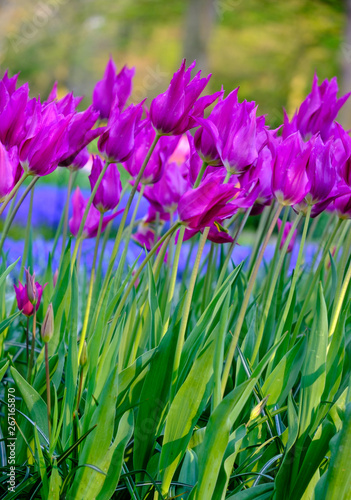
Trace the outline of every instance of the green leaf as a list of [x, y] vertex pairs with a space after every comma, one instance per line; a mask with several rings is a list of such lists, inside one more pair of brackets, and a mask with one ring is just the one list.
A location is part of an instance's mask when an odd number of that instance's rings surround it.
[[3, 365], [0, 369], [0, 383], [5, 374], [7, 370], [9, 365], [9, 361], [5, 361]]
[[1, 274], [0, 279], [0, 287], [2, 286], [6, 279], [6, 278], [14, 268], [17, 264], [19, 261], [21, 257], [20, 256], [17, 260], [8, 267], [7, 267], [6, 271]]
[[38, 393], [20, 374], [14, 367], [11, 367], [10, 370], [13, 378], [16, 384], [29, 411], [30, 417], [37, 425], [46, 437], [46, 443], [40, 435], [40, 440], [43, 445], [48, 443], [48, 438], [47, 405]]
[[315, 498], [319, 500], [351, 500], [351, 470], [350, 466], [351, 460], [351, 403], [348, 403], [346, 407], [343, 425], [342, 429], [339, 433], [335, 435], [330, 444], [331, 452], [330, 464], [328, 470], [318, 483], [315, 492]]
[[107, 466], [107, 477], [106, 477], [102, 488], [96, 499], [98, 500], [104, 500], [108, 498], [112, 498], [114, 492], [118, 484], [122, 468], [124, 457], [125, 449], [133, 433], [133, 411], [129, 411], [122, 416], [119, 424], [117, 434], [113, 444], [109, 450], [106, 456], [105, 462]]
[[[173, 366], [175, 350], [177, 344], [178, 330], [177, 326], [173, 320], [171, 326], [161, 341], [153, 356], [150, 364], [150, 368], [145, 378], [142, 391], [140, 397], [140, 403], [135, 428], [135, 438], [133, 458], [135, 469], [145, 469], [152, 453], [156, 439], [160, 430], [160, 423], [166, 407], [169, 401], [169, 396], [172, 378], [172, 371], [169, 367]], [[176, 311], [174, 317], [178, 317], [178, 311]]]
[[267, 405], [278, 405], [279, 408], [284, 402], [296, 381], [302, 366], [305, 356], [306, 345], [305, 338], [301, 338], [280, 361], [265, 381], [262, 387], [263, 396], [269, 396]]
[[215, 348], [215, 343], [212, 335], [209, 340], [195, 361], [187, 377], [184, 382], [180, 387], [171, 405], [167, 418], [160, 460], [160, 475], [162, 479], [162, 490], [163, 494], [167, 494], [169, 488], [174, 474], [186, 450], [193, 432], [194, 426], [207, 403], [212, 387], [213, 363], [213, 359]]
[[311, 331], [308, 337], [308, 342], [306, 356], [302, 369], [300, 400], [299, 411], [299, 436], [305, 435], [314, 428], [316, 417], [324, 389], [326, 378], [326, 366], [328, 339], [328, 323], [327, 310], [321, 284], [319, 284], [319, 291], [317, 299], [316, 312]]
[[210, 417], [207, 427], [204, 440], [199, 451], [199, 477], [196, 496], [196, 500], [211, 500], [217, 480], [221, 463], [229, 440], [230, 431], [249, 398], [263, 371], [271, 357], [278, 347], [283, 341], [285, 337], [282, 337], [278, 343], [270, 349], [262, 359], [253, 372], [250, 378], [230, 392], [217, 407]]
[[[106, 474], [109, 465], [106, 461], [113, 435], [116, 403], [118, 390], [118, 376], [117, 367], [115, 367], [110, 376], [101, 395], [99, 403], [95, 410], [89, 423], [89, 426], [97, 424], [95, 431], [88, 436], [84, 443], [79, 455], [79, 465], [89, 464], [99, 468]], [[73, 483], [68, 495], [77, 500], [84, 500], [87, 498], [95, 498], [102, 488], [105, 478], [102, 474], [85, 467], [78, 470]]]
[[228, 500], [267, 500], [271, 498], [273, 490], [273, 484], [262, 484], [264, 485], [259, 485], [240, 492], [234, 495], [226, 498]]

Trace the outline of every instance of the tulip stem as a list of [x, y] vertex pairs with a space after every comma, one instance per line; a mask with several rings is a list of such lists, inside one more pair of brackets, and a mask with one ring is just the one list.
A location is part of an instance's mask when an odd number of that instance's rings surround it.
[[26, 334], [26, 356], [27, 366], [28, 368], [29, 356], [29, 317], [27, 317]]
[[223, 398], [233, 360], [239, 337], [251, 295], [255, 283], [259, 268], [261, 263], [267, 246], [280, 214], [283, 207], [283, 205], [279, 205], [269, 227], [254, 266], [248, 282], [238, 317], [236, 321], [236, 325], [229, 349], [223, 372], [221, 389]]
[[124, 240], [124, 248], [121, 259], [119, 263], [120, 269], [121, 267], [121, 272], [120, 276], [122, 276], [122, 274], [124, 267], [128, 250], [128, 247], [132, 233], [135, 223], [136, 217], [139, 207], [142, 198], [144, 193], [145, 188], [145, 184], [142, 184], [140, 190], [138, 194], [137, 200], [133, 211], [131, 220], [126, 230], [126, 234]]
[[47, 416], [48, 422], [49, 442], [51, 439], [51, 403], [50, 382], [49, 362], [48, 357], [48, 342], [44, 342], [45, 356], [45, 360], [46, 378], [47, 400]]
[[30, 174], [27, 172], [25, 172], [21, 177], [19, 180], [8, 195], [6, 197], [1, 207], [0, 208], [0, 217], [8, 204], [13, 197], [17, 192], [20, 187]]
[[[255, 360], [259, 350], [261, 343], [263, 334], [271, 304], [276, 285], [283, 263], [285, 257], [287, 252], [288, 246], [299, 223], [301, 219], [303, 214], [301, 212], [294, 222], [288, 234], [285, 242], [281, 251], [279, 259], [277, 265], [274, 265], [274, 273], [271, 280], [267, 283], [268, 291], [267, 297], [264, 303], [264, 309], [262, 315], [260, 319], [260, 327], [256, 338], [255, 345], [251, 358], [251, 365], [253, 366]], [[281, 228], [283, 230], [283, 224]]]
[[[2, 234], [0, 244], [0, 254], [2, 251], [3, 247], [6, 237], [14, 219], [21, 205], [28, 194], [32, 189], [37, 181], [39, 180], [39, 176], [36, 176], [27, 187], [11, 213], [9, 211], [9, 216], [5, 222], [5, 225]], [[32, 197], [31, 199], [30, 208], [28, 214], [29, 225], [30, 227], [30, 222], [32, 210], [31, 209], [33, 202]], [[23, 268], [19, 275], [22, 276]], [[23, 266], [24, 269], [24, 262], [22, 258]], [[26, 253], [24, 250], [24, 256]]]
[[230, 172], [228, 170], [225, 178], [223, 182], [223, 184], [227, 184], [228, 183], [230, 179], [233, 174]]
[[[115, 316], [119, 317], [130, 293], [138, 279], [143, 269], [153, 256], [157, 250], [165, 241], [169, 239], [172, 233], [182, 224], [178, 221], [160, 238], [156, 244], [150, 251], [144, 259], [137, 270], [132, 278], [121, 299], [119, 303], [116, 311], [114, 315]], [[113, 329], [110, 329], [110, 333], [104, 342], [105, 346], [108, 346], [111, 340], [113, 333]], [[104, 355], [102, 353], [100, 362], [103, 364], [104, 359]]]
[[178, 270], [180, 254], [183, 240], [185, 231], [185, 226], [182, 226], [179, 231], [173, 263], [171, 277], [169, 285], [168, 292], [167, 300], [164, 315], [164, 323], [163, 327], [162, 336], [163, 337], [167, 331], [169, 323], [172, 302], [174, 294], [175, 287]]
[[90, 208], [92, 204], [97, 191], [110, 163], [109, 161], [106, 161], [104, 166], [99, 176], [90, 196], [87, 204], [85, 208], [84, 213], [80, 225], [75, 244], [72, 258], [71, 263], [71, 274], [77, 257], [79, 243], [83, 233], [85, 223], [87, 219]]
[[62, 248], [61, 253], [63, 257], [64, 254], [66, 243], [68, 228], [68, 223], [69, 207], [70, 199], [73, 183], [73, 173], [74, 173], [70, 168], [69, 173], [69, 177], [67, 191], [67, 195], [64, 210], [63, 228], [62, 241]]
[[208, 235], [210, 228], [206, 227], [200, 239], [198, 249], [193, 268], [185, 301], [182, 312], [182, 318], [176, 346], [173, 368], [172, 377], [171, 400], [172, 401], [176, 393], [182, 349], [184, 344], [186, 329], [188, 321], [192, 299], [199, 267], [203, 251]]
[[351, 243], [351, 233], [350, 231], [346, 238], [346, 242], [344, 242], [343, 255], [342, 254], [341, 268], [339, 274], [339, 279], [335, 295], [334, 303], [332, 312], [332, 316], [330, 324], [329, 333], [330, 338], [334, 333], [343, 303], [347, 290], [351, 277], [351, 265], [350, 263], [344, 279], [343, 279], [349, 254], [349, 250]]
[[297, 320], [293, 333], [293, 337], [296, 338], [301, 326], [308, 305], [318, 279], [319, 279], [320, 273], [323, 266], [326, 258], [329, 252], [330, 247], [343, 221], [342, 219], [339, 219], [327, 242], [326, 242], [322, 256], [316, 271], [315, 271], [311, 280], [309, 286], [307, 293], [302, 303], [302, 307]]
[[82, 329], [79, 343], [78, 358], [78, 363], [79, 363], [84, 344], [85, 339], [87, 331], [88, 324], [90, 312], [92, 299], [94, 285], [95, 271], [98, 251], [100, 238], [101, 236], [103, 220], [103, 214], [104, 213], [100, 212], [100, 216], [98, 230], [96, 238], [94, 252], [90, 281], [87, 302], [85, 312], [84, 320]]
[[77, 398], [76, 413], [78, 417], [79, 406], [82, 392], [83, 385], [84, 367], [85, 366], [81, 366], [79, 382], [79, 385]]
[[208, 165], [205, 161], [204, 161], [200, 170], [197, 177], [193, 187], [193, 189], [196, 189], [199, 185], [200, 184], [206, 169]]
[[154, 150], [161, 136], [159, 133], [156, 133], [155, 139], [151, 145], [149, 150], [133, 186], [123, 213], [122, 219], [117, 233], [113, 249], [107, 270], [101, 290], [98, 303], [95, 312], [93, 324], [95, 324], [97, 318], [102, 306], [108, 286], [118, 252], [122, 237], [128, 213], [142, 176], [144, 172], [152, 153]]
[[270, 208], [266, 207], [262, 215], [261, 215], [257, 231], [256, 230], [257, 235], [254, 247], [253, 247], [250, 258], [248, 276], [250, 276], [260, 248], [262, 242], [264, 237], [265, 231], [268, 227], [272, 212], [274, 208], [273, 202]]
[[33, 368], [34, 356], [35, 349], [36, 329], [36, 306], [34, 303], [33, 308], [33, 315], [32, 336], [31, 349], [30, 356], [28, 370], [27, 379], [30, 384], [31, 382], [32, 372]]
[[234, 237], [233, 241], [230, 245], [226, 258], [222, 267], [220, 275], [218, 279], [216, 287], [216, 292], [220, 287], [224, 279], [232, 253], [237, 242], [246, 224], [248, 218], [251, 212], [252, 207], [248, 209], [247, 209], [244, 216]]

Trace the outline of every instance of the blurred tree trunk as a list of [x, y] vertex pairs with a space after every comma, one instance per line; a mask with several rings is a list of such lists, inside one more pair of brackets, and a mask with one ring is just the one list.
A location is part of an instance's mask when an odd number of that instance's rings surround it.
[[183, 51], [188, 65], [196, 59], [197, 67], [207, 73], [209, 64], [208, 55], [208, 49], [210, 44], [212, 28], [215, 20], [216, 8], [216, 0], [188, 0], [188, 7], [185, 22], [184, 45]]
[[[342, 94], [344, 94], [351, 91], [351, 0], [345, 0], [346, 11], [345, 24], [344, 41], [341, 45], [342, 65], [342, 69], [341, 88]], [[346, 129], [351, 129], [351, 95], [350, 97], [339, 113], [339, 120]]]

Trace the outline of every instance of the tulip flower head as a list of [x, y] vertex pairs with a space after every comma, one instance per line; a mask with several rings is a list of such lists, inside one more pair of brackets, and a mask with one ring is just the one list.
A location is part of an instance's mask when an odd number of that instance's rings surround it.
[[201, 78], [201, 72], [197, 73], [193, 79], [191, 79], [191, 72], [196, 63], [195, 61], [186, 69], [185, 60], [183, 60], [180, 68], [174, 75], [166, 92], [156, 97], [152, 102], [150, 108], [150, 119], [153, 126], [158, 133], [162, 135], [179, 135], [184, 133], [196, 125], [196, 119], [203, 116], [204, 110], [216, 100], [221, 94], [221, 92], [199, 98], [211, 77]]
[[179, 218], [187, 228], [200, 230], [205, 227], [209, 226], [216, 221], [221, 221], [234, 215], [237, 210], [237, 205], [232, 201], [240, 191], [238, 188], [231, 184], [223, 184], [223, 175], [212, 173], [205, 178], [198, 188], [194, 189], [189, 189], [180, 199], [178, 205], [178, 210]]
[[92, 101], [93, 101], [93, 108], [99, 112], [100, 119], [108, 119], [110, 115], [112, 106], [114, 105], [118, 107], [119, 111], [122, 111], [132, 91], [132, 82], [135, 72], [135, 68], [127, 68], [125, 65], [117, 75], [116, 66], [111, 56], [106, 67], [103, 79], [97, 83], [93, 91]]
[[26, 282], [25, 287], [20, 281], [17, 288], [14, 284], [17, 302], [18, 307], [24, 315], [28, 317], [32, 315], [34, 311], [34, 306], [36, 310], [38, 310], [41, 300], [44, 287], [45, 289], [46, 283], [43, 288], [38, 282], [35, 282], [35, 275], [30, 275], [29, 270], [26, 270]]
[[[105, 173], [99, 185], [92, 204], [101, 212], [105, 212], [116, 208], [120, 200], [122, 189], [119, 172], [116, 164], [114, 163], [109, 164]], [[89, 177], [91, 188], [93, 190], [98, 179], [104, 167], [105, 162], [103, 162], [99, 156], [93, 156], [93, 163], [91, 173]]]
[[304, 138], [308, 138], [315, 134], [320, 133], [322, 140], [326, 141], [330, 136], [333, 123], [340, 109], [347, 100], [351, 93], [349, 93], [338, 99], [337, 98], [338, 89], [337, 80], [334, 76], [330, 81], [324, 80], [321, 85], [318, 85], [318, 78], [315, 73], [311, 91], [303, 102], [290, 123], [288, 117], [285, 112], [283, 135], [284, 139], [294, 132], [299, 131]]
[[23, 172], [22, 168], [19, 162], [18, 155], [17, 147], [14, 147], [7, 151], [4, 145], [0, 141], [0, 202], [1, 204], [10, 193], [21, 177]]
[[305, 144], [299, 132], [295, 132], [280, 143], [277, 147], [275, 155], [275, 160], [273, 168], [272, 183], [272, 191], [274, 196], [281, 205], [294, 205], [302, 201], [309, 192], [311, 184], [308, 178], [306, 169], [312, 145], [309, 143]]
[[142, 114], [142, 103], [137, 105], [131, 105], [121, 113], [117, 105], [113, 107], [108, 121], [108, 125], [105, 131], [100, 137], [98, 143], [99, 151], [104, 154], [109, 161], [118, 162], [126, 162], [133, 152], [135, 145], [135, 138], [143, 125], [140, 121]]
[[[79, 188], [77, 186], [72, 198], [73, 214], [69, 221], [69, 227], [71, 232], [74, 236], [78, 235], [80, 226], [88, 200], [85, 200]], [[83, 238], [92, 238], [97, 236], [100, 217], [100, 212], [91, 204], [84, 226], [82, 234]], [[123, 209], [111, 215], [104, 217], [102, 224], [102, 233], [106, 228], [107, 224], [123, 211]]]

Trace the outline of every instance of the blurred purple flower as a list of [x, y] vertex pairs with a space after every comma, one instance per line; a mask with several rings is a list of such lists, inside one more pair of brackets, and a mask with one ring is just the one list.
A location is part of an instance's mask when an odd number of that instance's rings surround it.
[[117, 75], [116, 70], [116, 66], [111, 56], [106, 66], [106, 67], [103, 79], [96, 84], [93, 93], [92, 99], [94, 109], [98, 111], [100, 119], [108, 119], [110, 115], [112, 106], [118, 107], [119, 111], [122, 111], [132, 91], [132, 82], [135, 72], [135, 68], [128, 69], [125, 65]]
[[[94, 207], [100, 211], [98, 212], [104, 212], [115, 209], [119, 203], [122, 190], [119, 172], [116, 163], [110, 163], [99, 185], [93, 201]], [[93, 163], [91, 173], [89, 177], [91, 188], [93, 190], [98, 179], [105, 165], [105, 161], [103, 162], [99, 156], [93, 156]]]
[[0, 141], [0, 203], [2, 203], [6, 197], [12, 190], [19, 180], [22, 175], [23, 170], [19, 162], [18, 155], [17, 147], [14, 147], [7, 151], [3, 144]]

